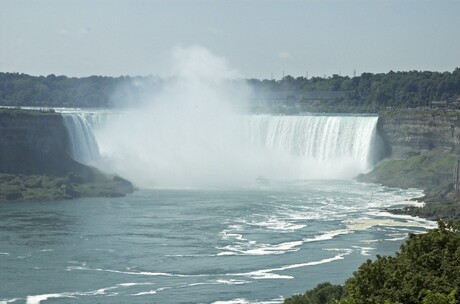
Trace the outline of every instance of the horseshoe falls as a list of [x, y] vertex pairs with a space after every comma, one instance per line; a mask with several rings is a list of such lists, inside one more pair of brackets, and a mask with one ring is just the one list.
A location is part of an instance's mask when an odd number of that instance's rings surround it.
[[191, 115], [189, 110], [171, 117], [160, 112], [122, 113], [68, 110], [64, 114], [64, 122], [69, 133], [69, 152], [76, 160], [108, 171], [112, 170], [134, 182], [140, 189], [123, 198], [84, 198], [62, 201], [0, 203], [0, 266], [5, 265], [0, 272], [0, 303], [29, 304], [68, 303], [199, 303], [212, 304], [283, 303], [284, 298], [304, 292], [322, 282], [341, 284], [366, 260], [375, 256], [394, 254], [409, 232], [420, 233], [436, 224], [422, 219], [387, 213], [383, 209], [408, 205], [408, 199], [421, 196], [422, 192], [416, 189], [403, 190], [356, 182], [351, 177], [370, 169], [381, 157], [376, 117], [333, 115], [282, 116], [268, 115], [227, 116]]
[[378, 117], [354, 116], [270, 116], [253, 116], [246, 120], [245, 130], [248, 134], [250, 142], [255, 143], [261, 147], [270, 150], [279, 151], [287, 155], [297, 156], [303, 171], [299, 177], [318, 178], [350, 178], [370, 170], [378, 159], [378, 142], [379, 138], [376, 129]]
[[378, 118], [370, 116], [340, 116], [320, 115], [296, 116], [250, 115], [232, 117], [223, 125], [218, 124], [215, 130], [193, 125], [184, 131], [170, 123], [165, 124], [161, 121], [156, 125], [154, 116], [151, 125], [139, 125], [135, 122], [125, 127], [125, 119], [121, 128], [117, 121], [120, 117], [112, 117], [98, 113], [66, 113], [64, 117], [70, 140], [70, 152], [73, 158], [82, 163], [94, 165], [105, 171], [114, 171], [126, 177], [142, 187], [150, 188], [161, 187], [231, 187], [245, 185], [261, 178], [272, 181], [287, 180], [322, 179], [349, 179], [361, 173], [368, 172], [381, 157], [379, 138], [376, 128]]

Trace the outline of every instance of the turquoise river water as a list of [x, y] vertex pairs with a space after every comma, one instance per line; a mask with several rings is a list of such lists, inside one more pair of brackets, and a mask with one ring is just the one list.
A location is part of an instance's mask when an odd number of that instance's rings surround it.
[[329, 180], [325, 181], [294, 181], [279, 183], [264, 181], [236, 189], [142, 190], [123, 198], [98, 198], [51, 202], [17, 202], [0, 204], [0, 303], [282, 303], [283, 299], [295, 293], [301, 293], [321, 282], [343, 283], [361, 263], [377, 254], [383, 255], [394, 254], [409, 232], [420, 233], [433, 226], [432, 222], [409, 217], [391, 215], [381, 209], [407, 203], [406, 199], [422, 195], [420, 191], [391, 189], [352, 181]]

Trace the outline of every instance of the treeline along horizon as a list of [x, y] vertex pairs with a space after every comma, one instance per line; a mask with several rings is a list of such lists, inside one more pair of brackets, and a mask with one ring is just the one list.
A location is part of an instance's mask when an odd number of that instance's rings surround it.
[[[351, 108], [377, 110], [388, 107], [399, 108], [429, 107], [433, 101], [442, 101], [453, 102], [460, 98], [460, 68], [457, 68], [452, 72], [408, 71], [410, 72], [367, 73], [354, 77], [334, 75], [326, 78], [316, 77], [311, 78], [286, 76], [280, 80], [262, 80], [256, 79], [240, 80], [247, 82], [256, 94], [266, 95], [286, 92], [277, 102], [308, 103], [311, 99], [304, 98], [302, 93], [313, 92], [341, 92], [341, 94], [329, 95], [334, 97], [324, 99], [319, 95], [316, 105], [340, 108]], [[17, 73], [0, 72], [0, 105], [6, 106], [97, 107], [115, 107], [118, 101], [135, 102], [142, 98], [143, 94], [159, 88], [169, 80], [151, 76], [122, 76], [118, 77], [94, 76], [80, 78], [52, 75], [44, 76], [34, 76]], [[295, 93], [294, 97], [288, 93]]]

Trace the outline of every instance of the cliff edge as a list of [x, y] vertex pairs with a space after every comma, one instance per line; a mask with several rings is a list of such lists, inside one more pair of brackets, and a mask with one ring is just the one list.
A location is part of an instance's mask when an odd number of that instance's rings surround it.
[[61, 115], [52, 111], [30, 111], [14, 109], [0, 109], [0, 200], [42, 200], [65, 199], [89, 196], [121, 196], [133, 192], [133, 186], [129, 181], [117, 176], [108, 176], [91, 167], [83, 165], [73, 160], [68, 154], [68, 135]]
[[416, 155], [423, 151], [428, 151], [436, 149], [449, 153], [460, 155], [460, 112], [438, 111], [395, 110], [381, 113], [378, 122], [378, 130], [381, 136], [391, 148], [391, 157], [397, 159], [402, 159]]

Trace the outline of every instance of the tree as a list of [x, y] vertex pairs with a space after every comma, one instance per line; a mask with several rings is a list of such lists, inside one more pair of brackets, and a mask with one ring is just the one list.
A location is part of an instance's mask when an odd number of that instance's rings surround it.
[[322, 283], [318, 285], [312, 290], [308, 291], [302, 295], [295, 295], [285, 300], [283, 304], [333, 304], [342, 297], [343, 291], [343, 287], [340, 285], [333, 285], [327, 281], [326, 283]]
[[368, 260], [360, 266], [358, 270], [354, 273], [352, 278], [348, 279], [343, 287], [327, 283], [323, 283], [302, 295], [296, 295], [286, 299], [284, 304], [413, 304], [460, 304], [460, 297], [459, 293], [460, 287], [460, 220], [444, 222], [440, 221], [437, 228], [420, 235], [410, 234], [408, 239], [401, 247], [400, 251], [393, 257], [386, 257], [378, 256], [375, 261]]

